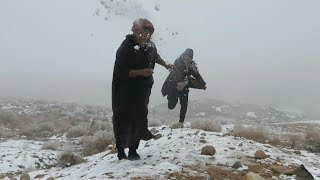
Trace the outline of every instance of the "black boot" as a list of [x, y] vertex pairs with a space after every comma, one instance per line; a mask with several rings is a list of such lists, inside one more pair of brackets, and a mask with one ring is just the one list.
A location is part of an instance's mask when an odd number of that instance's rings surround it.
[[125, 153], [124, 148], [120, 147], [119, 149], [118, 147], [118, 155], [117, 156], [119, 160], [126, 159], [128, 159], [127, 155]]
[[129, 151], [128, 160], [134, 161], [135, 160], [140, 160], [140, 156], [139, 155], [136, 151], [136, 149], [129, 148]]

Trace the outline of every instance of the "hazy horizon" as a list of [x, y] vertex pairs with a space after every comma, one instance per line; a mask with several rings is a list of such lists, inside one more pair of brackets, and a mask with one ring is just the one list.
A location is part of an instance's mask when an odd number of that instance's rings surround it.
[[[320, 82], [317, 78], [320, 67], [320, 25], [319, 21], [320, 13], [318, 9], [320, 2], [315, 0], [305, 1], [294, 0], [272, 1], [252, 1], [248, 0], [236, 1], [208, 0], [199, 1], [191, 0], [151, 0], [113, 1], [122, 3], [120, 7], [115, 4], [111, 8], [110, 13], [101, 5], [100, 1], [78, 0], [59, 0], [53, 1], [41, 0], [17, 1], [4, 0], [0, 1], [0, 61], [1, 65], [0, 76], [0, 97], [21, 97], [91, 104], [110, 105], [112, 73], [116, 50], [125, 37], [130, 31], [133, 20], [139, 17], [147, 17], [152, 21], [156, 29], [153, 39], [162, 58], [172, 63], [186, 48], [193, 48], [195, 53], [195, 59], [208, 87], [207, 91], [197, 90], [191, 90], [190, 99], [203, 98], [209, 98], [230, 101], [252, 103], [266, 105], [271, 104], [288, 108], [300, 109], [308, 114], [313, 118], [320, 118]], [[168, 73], [163, 67], [157, 66], [155, 70], [155, 84], [152, 91], [151, 104], [166, 102], [166, 98], [161, 97], [160, 89]], [[155, 6], [161, 9], [156, 11]]]

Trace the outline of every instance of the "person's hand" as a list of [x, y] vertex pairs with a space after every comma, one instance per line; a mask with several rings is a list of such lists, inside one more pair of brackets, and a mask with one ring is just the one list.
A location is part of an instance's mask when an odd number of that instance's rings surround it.
[[206, 84], [203, 88], [203, 90], [206, 90], [207, 88]]
[[166, 64], [165, 68], [170, 71], [172, 71], [174, 68], [175, 67], [171, 64]]
[[144, 77], [148, 77], [152, 76], [152, 75], [154, 72], [152, 68], [144, 68], [146, 69], [141, 69], [140, 71], [140, 75]]
[[178, 82], [178, 83], [177, 87], [178, 91], [182, 91], [183, 90], [185, 86], [184, 82]]

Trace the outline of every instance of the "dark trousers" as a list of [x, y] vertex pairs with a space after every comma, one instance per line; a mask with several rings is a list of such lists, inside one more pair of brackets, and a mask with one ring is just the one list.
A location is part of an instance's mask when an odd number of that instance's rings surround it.
[[187, 112], [188, 102], [188, 95], [189, 91], [188, 88], [186, 88], [181, 91], [176, 90], [176, 91], [173, 92], [168, 94], [167, 97], [168, 103], [168, 107], [170, 110], [175, 108], [178, 101], [178, 99], [179, 99], [181, 107], [180, 112], [180, 118], [179, 122], [184, 122], [186, 113]]

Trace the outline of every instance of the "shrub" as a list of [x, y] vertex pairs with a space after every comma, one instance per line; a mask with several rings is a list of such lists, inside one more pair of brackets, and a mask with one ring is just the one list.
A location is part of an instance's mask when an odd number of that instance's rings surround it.
[[103, 131], [98, 131], [92, 136], [87, 136], [83, 138], [83, 154], [86, 156], [92, 155], [98, 153], [105, 151], [108, 146], [114, 142], [114, 139], [113, 132]]
[[315, 128], [312, 128], [308, 130], [305, 135], [305, 140], [304, 145], [303, 143], [304, 148], [312, 152], [320, 152], [320, 134], [319, 129]]
[[57, 150], [60, 146], [61, 148], [61, 143], [59, 141], [53, 140], [55, 141], [48, 141], [43, 144], [41, 148], [41, 149], [50, 150]]
[[269, 133], [265, 131], [265, 130], [261, 128], [251, 127], [239, 126], [235, 126], [234, 131], [234, 135], [237, 137], [241, 137], [252, 140], [262, 143], [265, 143], [268, 139], [269, 141]]
[[61, 152], [58, 156], [58, 160], [57, 165], [63, 167], [70, 167], [70, 166], [78, 164], [84, 162], [84, 159], [80, 156], [72, 152], [67, 150], [68, 151]]
[[88, 127], [84, 126], [81, 124], [70, 128], [69, 129], [66, 136], [68, 138], [74, 138], [78, 137], [83, 136], [89, 131]]
[[194, 129], [201, 129], [207, 131], [217, 132], [221, 132], [221, 128], [220, 124], [219, 124], [214, 121], [210, 120], [196, 120], [191, 123], [191, 127]]
[[153, 118], [149, 120], [148, 124], [150, 127], [154, 127], [161, 126], [163, 123], [158, 119], [153, 119]]

